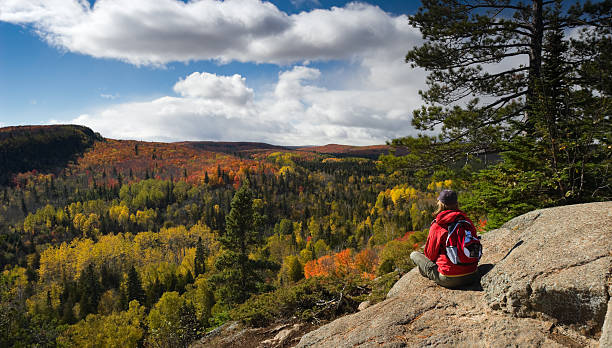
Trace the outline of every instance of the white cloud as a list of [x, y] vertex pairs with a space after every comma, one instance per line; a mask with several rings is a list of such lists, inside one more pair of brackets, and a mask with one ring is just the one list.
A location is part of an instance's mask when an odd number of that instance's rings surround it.
[[304, 6], [309, 4], [313, 6], [319, 6], [321, 5], [319, 0], [291, 0], [291, 2], [295, 7], [300, 8]]
[[114, 94], [105, 94], [104, 93], [100, 94], [100, 96], [101, 98], [113, 100], [118, 98], [121, 96], [118, 93]]
[[405, 135], [412, 132], [410, 117], [413, 101], [405, 96], [403, 86], [386, 90], [328, 89], [317, 84], [322, 72], [311, 67], [297, 66], [281, 72], [274, 88], [257, 98], [240, 75], [222, 76], [205, 73], [194, 73], [175, 83], [174, 90], [179, 96], [168, 96], [144, 102], [119, 104], [95, 113], [82, 115], [68, 122], [87, 125], [105, 136], [113, 138], [167, 141], [192, 140], [261, 141], [284, 145], [339, 143], [364, 145], [369, 144], [379, 144], [391, 138]]
[[92, 8], [86, 0], [0, 0], [0, 21], [33, 26], [41, 37], [53, 45], [63, 49], [97, 57], [118, 59], [138, 65], [161, 65], [174, 61], [208, 60], [276, 63], [285, 64], [307, 60], [351, 59], [378, 49], [384, 50], [397, 44], [405, 45], [419, 37], [408, 25], [407, 16], [391, 16], [377, 7], [367, 4], [351, 3], [342, 8], [320, 9], [289, 15], [281, 11], [271, 3], [257, 0], [229, 0], [223, 1], [207, 0], [183, 2], [178, 0], [98, 0]]
[[247, 87], [245, 83], [246, 79], [238, 74], [231, 76], [219, 76], [204, 72], [195, 72], [175, 84], [174, 91], [184, 97], [202, 98], [209, 99], [215, 99], [243, 105], [252, 100], [253, 94], [253, 90]]

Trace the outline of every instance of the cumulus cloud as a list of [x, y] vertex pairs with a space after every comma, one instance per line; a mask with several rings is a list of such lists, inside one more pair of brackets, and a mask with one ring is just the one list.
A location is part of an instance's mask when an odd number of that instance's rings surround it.
[[297, 66], [280, 73], [275, 87], [256, 98], [252, 89], [247, 87], [245, 78], [238, 75], [226, 76], [196, 72], [177, 82], [173, 88], [178, 96], [167, 96], [148, 101], [121, 104], [96, 112], [80, 116], [68, 122], [87, 125], [104, 135], [113, 138], [167, 141], [190, 140], [262, 141], [271, 143], [288, 145], [303, 144], [323, 144], [332, 142], [363, 145], [381, 143], [391, 138], [405, 135], [413, 131], [410, 125], [411, 99], [405, 97], [402, 87], [386, 90], [328, 89], [318, 84], [321, 74], [318, 69], [302, 66]]
[[367, 4], [351, 3], [342, 8], [320, 9], [289, 15], [281, 11], [272, 3], [256, 0], [207, 0], [183, 2], [178, 0], [99, 0], [92, 6], [85, 0], [1, 0], [0, 5], [0, 21], [32, 26], [43, 39], [59, 48], [96, 57], [118, 59], [138, 65], [161, 65], [175, 61], [207, 60], [275, 63], [282, 64], [310, 60], [350, 59], [371, 51], [416, 40], [415, 31], [409, 27], [406, 16], [391, 16], [377, 7]]
[[184, 97], [211, 99], [215, 99], [243, 105], [252, 100], [253, 94], [253, 90], [247, 87], [245, 83], [246, 79], [238, 74], [231, 76], [219, 76], [204, 72], [195, 72], [175, 84], [174, 91]]

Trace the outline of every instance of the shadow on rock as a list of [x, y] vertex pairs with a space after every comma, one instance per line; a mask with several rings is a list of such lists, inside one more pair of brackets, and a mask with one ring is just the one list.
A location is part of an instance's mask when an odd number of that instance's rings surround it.
[[456, 288], [453, 290], [472, 291], [483, 291], [483, 289], [480, 279], [486, 274], [491, 270], [492, 270], [495, 265], [493, 264], [488, 263], [486, 264], [482, 264], [478, 266], [479, 280], [476, 282], [472, 284]]

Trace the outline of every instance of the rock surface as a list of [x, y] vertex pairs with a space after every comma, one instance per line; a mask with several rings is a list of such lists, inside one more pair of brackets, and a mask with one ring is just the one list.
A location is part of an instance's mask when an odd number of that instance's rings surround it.
[[600, 340], [600, 347], [612, 347], [612, 299], [608, 304], [608, 308], [606, 317], [603, 328], [602, 329], [602, 334]]
[[295, 345], [304, 334], [316, 328], [316, 326], [310, 323], [288, 323], [261, 328], [256, 328], [248, 327], [238, 322], [229, 322], [208, 333], [206, 336], [194, 342], [189, 346], [192, 348], [213, 348], [211, 347], [226, 348], [244, 347], [253, 348], [287, 348]]
[[360, 311], [364, 310], [372, 305], [371, 304], [371, 303], [368, 299], [367, 301], [361, 302], [358, 307], [359, 312]]
[[414, 269], [399, 280], [387, 295], [387, 300], [350, 315], [338, 319], [303, 336], [297, 347], [420, 347], [433, 346], [450, 347], [463, 346], [486, 347], [598, 347], [609, 347], [611, 321], [610, 306], [610, 271], [612, 267], [612, 201], [537, 210], [511, 220], [501, 228], [487, 233], [483, 238], [484, 255], [479, 267], [483, 276], [480, 283], [461, 290], [445, 289], [424, 278]]

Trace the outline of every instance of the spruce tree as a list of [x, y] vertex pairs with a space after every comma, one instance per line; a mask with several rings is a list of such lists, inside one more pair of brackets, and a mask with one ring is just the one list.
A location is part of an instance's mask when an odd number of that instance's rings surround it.
[[144, 292], [142, 286], [141, 280], [134, 266], [129, 269], [127, 276], [127, 282], [126, 291], [127, 303], [131, 302], [132, 300], [136, 300], [140, 303], [144, 303]]
[[230, 305], [244, 302], [251, 294], [256, 292], [258, 283], [262, 281], [256, 271], [272, 266], [265, 262], [249, 259], [249, 251], [261, 243], [259, 232], [262, 217], [253, 209], [253, 195], [248, 182], [245, 182], [235, 194], [231, 202], [231, 209], [226, 218], [226, 230], [217, 238], [226, 250], [215, 260], [215, 267], [218, 272], [212, 276], [212, 282], [218, 285], [217, 291], [219, 300]]
[[194, 261], [194, 271], [196, 279], [198, 275], [203, 274], [205, 273], [206, 269], [205, 263], [206, 259], [205, 251], [203, 246], [201, 237], [199, 237], [196, 249]]
[[96, 313], [98, 304], [101, 294], [101, 287], [92, 264], [89, 264], [87, 268], [81, 273], [79, 280], [78, 289], [80, 296], [80, 315], [81, 319], [86, 317], [87, 314]]
[[145, 303], [147, 308], [152, 308], [162, 295], [164, 292], [164, 288], [160, 281], [159, 282], [159, 278], [156, 277], [154, 282], [148, 287], [145, 296], [146, 294], [146, 301]]

